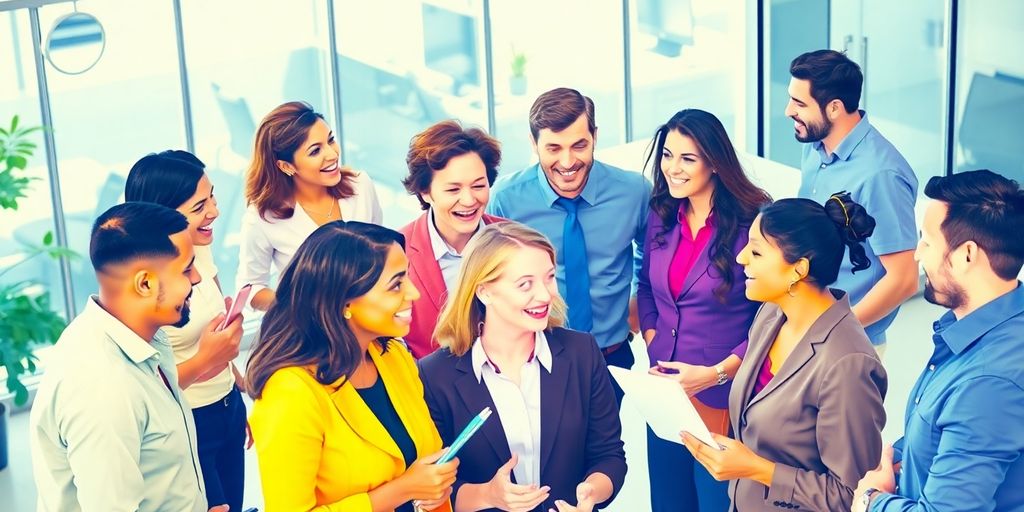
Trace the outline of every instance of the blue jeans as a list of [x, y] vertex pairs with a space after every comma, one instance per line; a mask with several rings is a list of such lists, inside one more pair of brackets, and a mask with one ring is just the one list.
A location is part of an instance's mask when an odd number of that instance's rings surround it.
[[197, 449], [209, 507], [225, 504], [229, 504], [231, 512], [242, 511], [244, 480], [244, 458], [246, 430], [246, 411], [241, 394], [236, 387], [224, 397], [209, 405], [193, 409], [198, 444]]
[[726, 512], [729, 508], [728, 481], [718, 482], [707, 471], [690, 453], [684, 445], [660, 439], [648, 426], [647, 430], [648, 446], [648, 462], [652, 512], [684, 511], [703, 512]]

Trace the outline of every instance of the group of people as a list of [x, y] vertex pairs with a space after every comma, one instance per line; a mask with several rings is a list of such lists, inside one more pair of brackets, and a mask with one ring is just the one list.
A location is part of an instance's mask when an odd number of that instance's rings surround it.
[[[924, 190], [929, 202], [919, 232], [914, 213], [918, 182], [909, 165], [858, 109], [863, 78], [858, 66], [841, 53], [820, 49], [792, 61], [787, 114], [804, 149], [799, 197], [774, 200], [748, 178], [722, 123], [709, 111], [683, 109], [655, 131], [644, 175], [596, 161], [595, 104], [578, 91], [561, 87], [538, 96], [529, 113], [530, 134], [538, 162], [499, 180], [500, 143], [486, 133], [451, 120], [437, 123], [410, 139], [404, 188], [422, 204], [423, 214], [399, 231], [386, 228], [370, 176], [341, 165], [339, 146], [323, 117], [301, 101], [282, 104], [261, 120], [246, 178], [238, 286], [252, 285], [247, 307], [266, 312], [244, 372], [234, 365], [243, 332], [209, 252], [218, 204], [201, 160], [182, 150], [144, 156], [129, 172], [124, 202], [101, 215], [93, 226], [89, 253], [101, 290], [62, 334], [32, 407], [31, 440], [40, 510], [242, 511], [245, 447], [255, 445], [267, 511], [493, 510], [591, 511], [613, 502], [627, 474], [619, 408], [624, 395], [606, 367], [633, 368], [633, 343], [646, 343], [653, 374], [679, 383], [719, 445], [711, 447], [684, 431], [671, 440], [647, 431], [650, 503], [628, 503], [629, 510], [1024, 511], [1024, 437], [1013, 427], [1024, 420], [1024, 356], [1018, 348], [1024, 328], [1024, 291], [1016, 280], [1024, 261], [1024, 191], [1014, 182], [986, 169], [930, 179]], [[917, 292], [920, 264], [927, 278], [924, 297], [950, 310], [934, 324], [935, 351], [908, 401], [904, 437], [893, 447], [883, 447], [886, 330], [903, 302]], [[440, 460], [469, 421], [487, 407], [495, 413], [449, 462]], [[248, 419], [241, 393], [255, 399]]]

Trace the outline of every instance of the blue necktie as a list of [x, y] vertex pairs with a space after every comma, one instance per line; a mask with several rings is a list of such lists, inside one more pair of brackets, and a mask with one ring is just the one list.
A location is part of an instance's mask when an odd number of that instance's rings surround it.
[[593, 325], [590, 292], [590, 285], [587, 249], [583, 230], [578, 218], [577, 212], [580, 202], [580, 198], [572, 199], [560, 197], [555, 201], [566, 213], [563, 229], [563, 239], [562, 248], [566, 295], [565, 299], [569, 307], [569, 327], [575, 330], [586, 332], [591, 332]]

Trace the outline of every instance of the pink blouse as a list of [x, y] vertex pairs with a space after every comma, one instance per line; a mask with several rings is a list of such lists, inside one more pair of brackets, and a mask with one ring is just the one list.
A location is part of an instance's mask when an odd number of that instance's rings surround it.
[[669, 288], [673, 297], [678, 297], [688, 274], [692, 269], [699, 256], [705, 249], [715, 232], [714, 211], [710, 214], [704, 226], [700, 228], [695, 237], [691, 232], [690, 228], [685, 218], [685, 205], [680, 205], [677, 218], [681, 235], [679, 243], [669, 267]]
[[770, 356], [766, 355], [763, 363], [757, 377], [753, 390], [753, 395], [755, 396], [765, 388], [774, 376], [771, 369], [772, 363]]

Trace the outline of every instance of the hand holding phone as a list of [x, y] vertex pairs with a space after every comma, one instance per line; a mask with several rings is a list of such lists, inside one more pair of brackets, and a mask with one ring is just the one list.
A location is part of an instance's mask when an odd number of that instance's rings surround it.
[[220, 331], [224, 329], [240, 316], [242, 310], [248, 302], [250, 293], [252, 288], [252, 284], [247, 284], [240, 288], [233, 300], [229, 311], [222, 322], [218, 326], [216, 331]]

